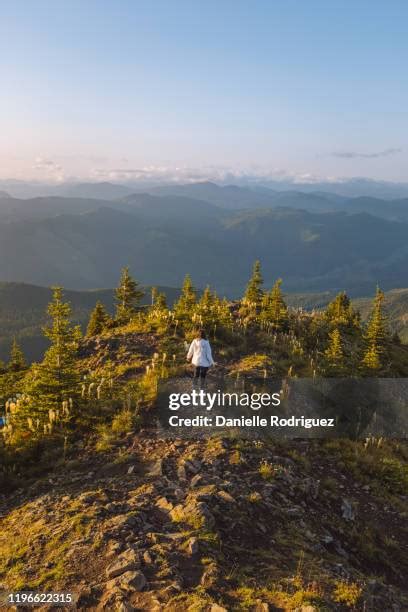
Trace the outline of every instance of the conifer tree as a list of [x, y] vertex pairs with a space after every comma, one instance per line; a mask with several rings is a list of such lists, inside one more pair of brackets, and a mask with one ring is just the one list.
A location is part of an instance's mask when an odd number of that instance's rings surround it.
[[331, 323], [336, 326], [343, 325], [354, 327], [359, 327], [360, 321], [359, 313], [353, 309], [349, 298], [345, 292], [340, 292], [328, 305], [325, 312], [325, 318]]
[[379, 347], [383, 347], [388, 337], [388, 323], [383, 308], [384, 294], [378, 286], [374, 300], [373, 309], [368, 324], [365, 335], [365, 337], [369, 342], [377, 344]]
[[15, 338], [14, 339], [11, 348], [10, 355], [10, 359], [8, 365], [8, 370], [11, 372], [18, 372], [24, 370], [27, 366], [24, 355], [22, 351]]
[[116, 320], [121, 323], [126, 323], [131, 319], [132, 315], [136, 312], [136, 308], [144, 294], [144, 293], [140, 288], [139, 283], [131, 277], [128, 266], [122, 269], [119, 285], [115, 292], [116, 302], [117, 300], [116, 313]]
[[196, 312], [200, 317], [203, 326], [207, 326], [216, 323], [215, 303], [215, 299], [211, 291], [209, 286], [207, 286], [204, 291], [197, 305]]
[[383, 311], [384, 293], [377, 286], [376, 294], [371, 315], [364, 335], [366, 346], [366, 350], [362, 361], [363, 367], [367, 368], [369, 371], [381, 369], [384, 365], [386, 350], [386, 343], [389, 336], [387, 319]]
[[263, 297], [263, 280], [261, 272], [261, 265], [259, 259], [254, 263], [252, 275], [247, 285], [244, 297], [244, 301], [248, 303], [254, 304], [258, 307], [260, 305]]
[[28, 379], [27, 390], [30, 400], [29, 408], [30, 416], [34, 420], [39, 419], [40, 423], [48, 422], [50, 417], [50, 410], [55, 414], [61, 416], [64, 409], [64, 405], [67, 401], [72, 405], [79, 395], [79, 375], [76, 368], [75, 360], [78, 344], [81, 334], [79, 326], [72, 326], [70, 319], [71, 311], [70, 305], [63, 301], [62, 289], [54, 286], [52, 300], [49, 305], [47, 311], [51, 318], [51, 324], [44, 328], [44, 334], [49, 339], [51, 344], [46, 352], [42, 362], [33, 366]]
[[230, 304], [226, 298], [221, 299], [215, 296], [215, 309], [217, 320], [217, 324], [218, 324], [226, 328], [233, 326], [233, 317], [231, 311]]
[[369, 372], [374, 372], [380, 370], [382, 365], [380, 356], [380, 352], [375, 344], [368, 346], [364, 354], [364, 357], [362, 362], [363, 368]]
[[156, 287], [152, 287], [152, 307], [157, 310], [167, 310], [168, 306], [167, 305], [167, 301], [166, 294], [163, 292], [159, 292]]
[[283, 297], [281, 289], [282, 279], [278, 279], [275, 283], [270, 292], [266, 294], [262, 303], [262, 319], [271, 324], [276, 329], [281, 329], [287, 321], [288, 317], [288, 309]]
[[181, 293], [179, 300], [175, 303], [174, 308], [175, 314], [177, 319], [183, 318], [187, 318], [191, 317], [194, 311], [196, 305], [197, 299], [197, 293], [191, 278], [189, 274], [187, 274], [184, 280]]
[[163, 310], [167, 310], [168, 308], [166, 294], [163, 292], [159, 292], [155, 302], [155, 307], [160, 309]]
[[95, 307], [91, 313], [89, 321], [87, 328], [86, 335], [89, 336], [99, 335], [105, 328], [110, 318], [103, 304], [99, 300], [95, 306]]
[[325, 356], [327, 364], [327, 369], [329, 373], [337, 373], [339, 374], [343, 372], [345, 366], [344, 359], [344, 355], [340, 331], [338, 328], [334, 328], [329, 334], [329, 344], [325, 352]]
[[203, 293], [199, 302], [199, 306], [200, 310], [205, 311], [210, 311], [212, 308], [214, 304], [214, 297], [211, 291], [209, 286], [207, 285]]
[[263, 284], [263, 280], [261, 272], [261, 265], [259, 260], [256, 260], [253, 267], [252, 275], [247, 285], [245, 293], [241, 301], [241, 305], [239, 309], [239, 313], [245, 325], [252, 322], [256, 321], [260, 312], [264, 298]]

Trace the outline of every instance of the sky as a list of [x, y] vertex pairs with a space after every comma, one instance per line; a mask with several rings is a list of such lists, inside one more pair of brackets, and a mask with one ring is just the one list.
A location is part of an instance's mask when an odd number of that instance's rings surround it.
[[183, 181], [230, 175], [306, 181], [359, 177], [408, 182], [408, 81], [407, 77], [408, 49], [408, 3], [404, 0], [329, 0], [215, 0], [197, 1], [125, 0], [0, 0], [0, 177], [45, 181], [86, 180], [136, 181], [142, 178]]

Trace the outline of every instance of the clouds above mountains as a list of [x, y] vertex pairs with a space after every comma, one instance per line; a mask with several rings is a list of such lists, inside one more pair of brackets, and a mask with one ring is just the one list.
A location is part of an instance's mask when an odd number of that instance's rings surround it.
[[183, 165], [178, 166], [170, 165], [153, 165], [137, 167], [123, 167], [105, 168], [101, 167], [91, 170], [91, 180], [121, 182], [133, 182], [178, 183], [183, 184], [204, 181], [210, 181], [222, 183], [229, 182], [250, 182], [257, 183], [267, 181], [273, 181], [308, 182], [312, 183], [322, 178], [309, 173], [296, 173], [280, 168], [270, 168], [258, 166], [238, 167], [232, 167], [209, 165], [194, 167]]
[[40, 172], [42, 177], [59, 181], [65, 180], [65, 175], [63, 167], [59, 164], [52, 160], [41, 156], [37, 156], [34, 163], [32, 167], [35, 170]]
[[356, 159], [360, 158], [365, 159], [373, 159], [386, 157], [398, 154], [402, 152], [402, 148], [389, 148], [384, 150], [375, 152], [370, 152], [366, 153], [350, 151], [338, 152], [333, 152], [331, 156], [343, 159]]
[[[157, 162], [141, 163], [137, 157], [119, 155], [92, 155], [88, 153], [63, 155], [41, 153], [27, 159], [0, 159], [0, 180], [6, 181], [11, 178], [21, 180], [53, 184], [87, 182], [103, 182], [124, 183], [132, 186], [158, 184], [184, 184], [207, 181], [223, 184], [254, 185], [276, 184], [277, 190], [281, 184], [301, 185], [313, 187], [321, 183], [341, 183], [358, 180], [365, 176], [367, 181], [376, 180], [369, 171], [371, 167], [386, 166], [377, 160], [389, 158], [388, 165], [394, 165], [394, 157], [403, 151], [395, 147], [381, 150], [364, 152], [352, 149], [328, 153], [322, 153], [316, 158], [326, 167], [314, 168], [313, 159], [304, 170], [290, 167], [290, 160], [282, 159], [282, 166], [252, 163], [240, 164], [194, 163], [187, 160], [176, 161], [164, 159]], [[357, 158], [364, 159], [367, 172], [363, 174], [353, 174], [355, 169], [352, 161]], [[13, 166], [7, 167], [7, 162], [13, 162]], [[14, 168], [19, 168], [20, 172], [15, 172]], [[398, 164], [403, 159], [401, 155]]]

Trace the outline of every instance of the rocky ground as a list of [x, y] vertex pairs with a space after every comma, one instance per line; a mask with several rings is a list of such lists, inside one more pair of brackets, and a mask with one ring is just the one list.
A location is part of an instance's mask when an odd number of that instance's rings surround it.
[[75, 458], [23, 491], [0, 497], [0, 589], [71, 591], [77, 596], [77, 610], [149, 610], [153, 611], [294, 610], [305, 612], [328, 610], [402, 611], [408, 609], [406, 578], [408, 574], [406, 499], [397, 474], [380, 466], [401, 448], [364, 448], [363, 443], [333, 441], [324, 443], [296, 441], [282, 444], [220, 439], [197, 441], [163, 440], [146, 430], [123, 437], [111, 451], [99, 454], [78, 445]]
[[[120, 380], [124, 380], [135, 377], [145, 371], [146, 362], [149, 362], [153, 355], [158, 349], [159, 343], [159, 339], [157, 335], [152, 333], [117, 333], [107, 336], [97, 336], [84, 339], [78, 353], [78, 357], [81, 363], [81, 369], [84, 371], [90, 370], [95, 371], [105, 367], [109, 363], [114, 363], [116, 367], [116, 374], [120, 374]], [[121, 371], [117, 372], [119, 366]]]
[[[90, 417], [86, 434], [78, 436], [65, 457], [56, 457], [57, 448], [50, 448], [50, 457], [42, 456], [42, 464], [56, 467], [28, 474], [26, 485], [10, 494], [0, 493], [0, 592], [17, 590], [73, 592], [78, 610], [137, 610], [173, 612], [285, 611], [310, 612], [340, 610], [403, 612], [408, 609], [408, 527], [407, 520], [408, 448], [406, 443], [377, 440], [355, 442], [344, 440], [320, 441], [245, 441], [237, 439], [172, 440], [160, 438], [154, 428], [106, 437], [98, 446], [98, 431]], [[157, 351], [166, 351], [168, 361], [178, 349], [176, 341], [163, 347], [157, 334], [126, 333], [122, 329], [109, 336], [86, 339], [80, 349], [81, 372], [93, 371], [97, 377], [114, 362], [118, 381], [133, 379], [147, 369]], [[266, 367], [252, 356], [250, 362], [222, 363], [217, 368], [253, 369]], [[184, 346], [180, 346], [180, 360], [185, 360]], [[21, 483], [25, 474], [18, 474]]]

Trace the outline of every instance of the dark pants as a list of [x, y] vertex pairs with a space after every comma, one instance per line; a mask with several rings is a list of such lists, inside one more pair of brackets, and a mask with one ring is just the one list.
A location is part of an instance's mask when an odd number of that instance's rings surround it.
[[207, 367], [199, 366], [195, 366], [194, 378], [196, 379], [201, 378], [201, 379], [205, 379], [207, 372], [209, 368]]

